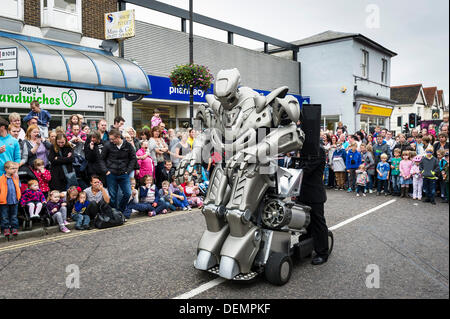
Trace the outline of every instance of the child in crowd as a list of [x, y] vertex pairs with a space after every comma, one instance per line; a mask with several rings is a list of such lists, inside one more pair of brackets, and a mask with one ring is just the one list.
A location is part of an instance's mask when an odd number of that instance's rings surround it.
[[335, 173], [336, 181], [336, 190], [343, 190], [345, 186], [345, 182], [346, 166], [345, 162], [346, 158], [346, 151], [343, 149], [341, 141], [337, 142], [337, 148], [334, 152], [332, 158], [332, 168]]
[[35, 118], [37, 121], [38, 126], [40, 130], [41, 134], [43, 138], [48, 138], [48, 129], [49, 123], [51, 119], [51, 116], [49, 112], [45, 110], [40, 108], [40, 104], [37, 100], [33, 100], [30, 104], [31, 110], [23, 119], [24, 122], [28, 122], [30, 119]]
[[201, 208], [203, 205], [203, 201], [200, 197], [196, 196], [199, 194], [199, 189], [198, 185], [194, 185], [194, 182], [195, 181], [191, 180], [186, 183], [185, 192], [187, 198], [190, 205], [196, 207]]
[[378, 163], [376, 171], [377, 171], [378, 184], [377, 187], [377, 194], [375, 195], [379, 196], [380, 195], [383, 190], [386, 197], [388, 193], [387, 187], [388, 183], [390, 170], [390, 166], [387, 162], [388, 155], [384, 153], [380, 155], [380, 157], [381, 161]]
[[391, 160], [391, 173], [392, 191], [392, 195], [395, 196], [400, 196], [400, 163], [402, 159], [401, 158], [400, 153], [401, 155], [401, 151], [399, 148], [395, 148], [393, 152], [394, 156]]
[[49, 193], [49, 197], [47, 203], [47, 210], [49, 214], [52, 218], [59, 226], [61, 231], [65, 233], [69, 233], [71, 231], [65, 226], [68, 225], [67, 218], [67, 209], [66, 204], [61, 197], [61, 193], [57, 190], [53, 190]]
[[440, 194], [442, 201], [446, 202], [447, 201], [446, 194], [446, 188], [445, 181], [442, 174], [447, 163], [447, 161], [445, 158], [445, 154], [449, 152], [449, 150], [444, 149], [440, 149], [436, 151], [437, 157], [437, 158], [439, 162], [439, 168], [440, 172], [438, 180], [439, 186]]
[[145, 204], [145, 211], [148, 211], [148, 216], [150, 217], [154, 216], [159, 213], [166, 214], [167, 212], [167, 206], [164, 202], [160, 200], [159, 192], [156, 186], [153, 182], [153, 177], [149, 175], [145, 175], [140, 183], [144, 186], [141, 186], [139, 192], [140, 203]]
[[136, 179], [134, 178], [130, 178], [131, 191], [131, 195], [128, 203], [123, 213], [123, 214], [127, 220], [131, 217], [131, 213], [138, 211], [147, 211], [152, 209], [146, 204], [140, 204], [139, 201], [139, 192], [136, 188]]
[[20, 202], [21, 207], [26, 209], [31, 219], [40, 218], [40, 213], [44, 204], [47, 202], [43, 193], [39, 188], [38, 181], [34, 180], [30, 180], [28, 183], [28, 187], [22, 195]]
[[360, 192], [362, 192], [362, 194], [365, 198], [366, 195], [364, 191], [367, 183], [368, 181], [368, 175], [364, 164], [361, 164], [356, 172], [356, 196], [358, 197], [360, 196]]
[[12, 161], [7, 161], [4, 165], [5, 174], [0, 177], [0, 204], [1, 230], [5, 237], [9, 238], [10, 235], [17, 236], [18, 234], [19, 223], [17, 218], [18, 204], [21, 197], [19, 182], [17, 175], [19, 164]]
[[138, 178], [141, 179], [146, 175], [151, 175], [149, 176], [155, 177], [155, 164], [153, 160], [148, 151], [148, 141], [143, 141], [141, 145], [141, 148], [136, 152], [136, 156], [138, 161], [139, 167], [139, 171]]
[[423, 202], [431, 202], [431, 204], [435, 205], [435, 186], [437, 178], [439, 174], [439, 164], [437, 159], [433, 155], [433, 147], [429, 146], [425, 151], [426, 155], [422, 159], [420, 163], [420, 169], [422, 173], [423, 177], [423, 186], [426, 197]]
[[158, 109], [154, 109], [153, 114], [153, 116], [151, 120], [151, 128], [156, 127], [154, 126], [159, 126], [162, 121], [162, 119], [160, 117], [159, 111]]
[[349, 187], [347, 191], [350, 192], [354, 191], [356, 188], [356, 172], [357, 168], [361, 165], [361, 155], [357, 150], [357, 144], [356, 142], [352, 142], [350, 146], [350, 149], [347, 154], [346, 159], [346, 167], [348, 174], [348, 181]]
[[86, 209], [90, 203], [87, 199], [87, 194], [83, 191], [78, 194], [78, 198], [76, 202], [75, 203], [72, 214], [72, 220], [76, 221], [75, 229], [80, 230], [88, 230], [90, 229], [89, 225], [90, 221], [90, 218], [88, 214], [86, 214]]
[[399, 166], [400, 172], [400, 177], [401, 193], [400, 197], [407, 197], [408, 195], [409, 186], [412, 184], [412, 180], [410, 172], [413, 164], [411, 160], [410, 161], [410, 156], [409, 151], [403, 151], [402, 155], [402, 159]]
[[172, 182], [169, 186], [169, 190], [172, 194], [173, 201], [175, 207], [180, 208], [183, 210], [188, 210], [190, 211], [192, 209], [189, 203], [185, 194], [184, 195], [184, 190], [182, 186], [181, 185], [177, 185], [176, 180], [176, 178], [173, 174], [172, 178]]
[[41, 159], [37, 159], [33, 162], [33, 166], [32, 171], [36, 177], [38, 182], [40, 191], [44, 194], [45, 197], [47, 197], [50, 190], [49, 185], [50, 179], [51, 181], [51, 176], [50, 171], [45, 168], [44, 161]]
[[410, 173], [413, 179], [413, 200], [417, 200], [415, 199], [421, 200], [422, 198], [423, 181], [423, 177], [419, 166], [422, 158], [421, 156], [418, 156], [414, 157], [413, 162], [414, 164], [412, 165]]
[[162, 187], [159, 191], [160, 200], [165, 203], [166, 206], [168, 207], [169, 211], [174, 211], [176, 210], [176, 206], [174, 205], [173, 196], [169, 189], [170, 183], [167, 181], [163, 181], [162, 183]]

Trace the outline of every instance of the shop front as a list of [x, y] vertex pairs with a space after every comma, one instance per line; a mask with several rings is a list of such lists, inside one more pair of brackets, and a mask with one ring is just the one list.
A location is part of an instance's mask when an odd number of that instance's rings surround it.
[[361, 102], [358, 105], [356, 120], [359, 124], [359, 128], [363, 129], [367, 132], [373, 132], [376, 126], [384, 128], [390, 129], [390, 117], [393, 111], [393, 107], [377, 105]]
[[[132, 104], [133, 115], [133, 127], [139, 131], [145, 126], [150, 127], [154, 109], [158, 109], [161, 117], [167, 128], [181, 129], [188, 128], [190, 123], [189, 96], [189, 90], [185, 88], [174, 87], [169, 78], [157, 76], [148, 75], [152, 90], [152, 94], [146, 96], [141, 100]], [[194, 118], [196, 114], [198, 106], [202, 104], [206, 104], [206, 94], [213, 94], [213, 84], [207, 92], [199, 89], [194, 89]], [[298, 99], [300, 104], [304, 103], [309, 103], [310, 98], [297, 95], [293, 95]], [[265, 95], [269, 94], [269, 91], [254, 89], [259, 93]]]
[[16, 112], [20, 114], [22, 118], [30, 112], [30, 101], [37, 100], [40, 104], [41, 108], [45, 109], [51, 114], [50, 129], [53, 129], [59, 126], [65, 127], [70, 116], [74, 114], [79, 114], [83, 115], [85, 123], [95, 130], [99, 119], [105, 118], [105, 93], [101, 92], [78, 89], [45, 86], [24, 84], [20, 84], [18, 94], [0, 94], [0, 116], [7, 118], [9, 114]]
[[0, 48], [17, 48], [17, 61], [19, 84], [16, 92], [4, 94], [0, 91], [0, 116], [6, 118], [13, 112], [18, 112], [22, 117], [30, 112], [30, 102], [34, 100], [38, 101], [43, 109], [49, 111], [52, 116], [49, 129], [53, 129], [59, 126], [65, 127], [69, 116], [75, 114], [80, 114], [84, 116], [84, 122], [96, 129], [98, 120], [104, 118], [111, 123], [115, 113], [112, 93], [119, 93], [139, 95], [147, 95], [151, 93], [150, 84], [146, 75], [140, 67], [130, 61], [116, 57], [107, 51], [44, 39], [24, 36], [15, 34], [0, 32]]

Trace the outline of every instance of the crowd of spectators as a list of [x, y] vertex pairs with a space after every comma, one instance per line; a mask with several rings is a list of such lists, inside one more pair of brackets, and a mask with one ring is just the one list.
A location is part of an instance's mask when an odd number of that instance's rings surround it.
[[448, 116], [445, 116], [443, 122], [437, 127], [433, 124], [421, 129], [414, 128], [407, 134], [401, 133], [394, 135], [392, 131], [378, 126], [371, 132], [366, 132], [362, 129], [351, 135], [341, 121], [335, 131], [326, 130], [321, 132], [321, 140], [327, 155], [324, 182], [330, 189], [345, 190], [350, 193], [355, 192], [357, 196], [364, 196], [368, 193], [376, 192], [377, 197], [382, 194], [405, 197], [409, 197], [415, 200], [421, 200], [435, 204], [436, 193], [444, 202], [448, 203], [449, 185], [448, 169], [449, 155]]
[[190, 153], [196, 134], [195, 129], [188, 129], [177, 132], [172, 129], [167, 130], [158, 110], [154, 112], [151, 122], [151, 127], [145, 127], [137, 133], [134, 128], [125, 126], [125, 120], [120, 116], [116, 117], [112, 126], [107, 130], [107, 120], [99, 120], [94, 130], [86, 124], [82, 115], [74, 114], [69, 118], [65, 130], [62, 126], [49, 131], [50, 113], [40, 108], [38, 101], [32, 101], [31, 112], [22, 120], [18, 113], [9, 114], [9, 122], [0, 117], [0, 208], [1, 230], [4, 236], [18, 235], [19, 217], [25, 219], [41, 219], [46, 216], [60, 227], [61, 232], [70, 232], [66, 225], [73, 219], [77, 230], [90, 229], [94, 224], [95, 219], [102, 207], [106, 205], [121, 211], [127, 220], [133, 212], [142, 212], [151, 217], [160, 214], [165, 214], [175, 210], [190, 210], [194, 207], [202, 207], [208, 184], [210, 166], [195, 165], [191, 173], [186, 171], [182, 184], [175, 179], [175, 167], [181, 159]]

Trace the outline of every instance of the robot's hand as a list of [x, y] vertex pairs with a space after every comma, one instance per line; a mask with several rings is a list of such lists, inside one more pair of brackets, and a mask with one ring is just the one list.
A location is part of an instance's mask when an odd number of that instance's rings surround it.
[[194, 165], [196, 164], [196, 160], [195, 157], [192, 152], [188, 154], [179, 162], [179, 163], [175, 171], [175, 176], [178, 181], [183, 181], [183, 176], [186, 171], [190, 174], [193, 172]]
[[241, 170], [246, 170], [250, 165], [255, 164], [252, 166], [256, 166], [257, 162], [257, 160], [256, 149], [253, 149], [249, 148], [244, 151], [240, 151], [236, 154], [228, 161], [227, 165], [227, 169], [230, 170], [238, 169]]

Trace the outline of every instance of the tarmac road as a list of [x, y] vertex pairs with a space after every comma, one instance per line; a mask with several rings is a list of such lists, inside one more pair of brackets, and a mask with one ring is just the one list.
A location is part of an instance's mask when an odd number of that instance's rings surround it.
[[[224, 282], [200, 293], [189, 295], [193, 298], [273, 299], [292, 298], [449, 298], [449, 205], [440, 203], [435, 206], [410, 199], [369, 195], [359, 198], [341, 191], [330, 190], [325, 208], [328, 226], [331, 227], [389, 201], [393, 202], [367, 215], [334, 229], [335, 243], [333, 253], [325, 265], [313, 266], [307, 261], [295, 263], [291, 279], [284, 287], [277, 287], [270, 284], [261, 276], [251, 283]], [[197, 244], [205, 226], [203, 215], [197, 210], [190, 212], [177, 212], [152, 218], [142, 217], [132, 218], [123, 226], [102, 230], [80, 231], [0, 244], [0, 275], [2, 279], [0, 298], [152, 298], [173, 298], [191, 292], [203, 284], [209, 283], [218, 277], [192, 268]], [[72, 268], [74, 264], [79, 270], [79, 288], [67, 288], [66, 279], [70, 281]], [[374, 265], [379, 269], [379, 288], [367, 288], [366, 279], [373, 273]]]

